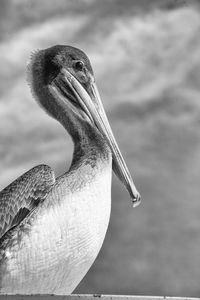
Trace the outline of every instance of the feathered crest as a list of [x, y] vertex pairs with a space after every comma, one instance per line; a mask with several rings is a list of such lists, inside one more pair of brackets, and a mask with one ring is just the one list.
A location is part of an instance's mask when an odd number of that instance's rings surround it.
[[30, 87], [32, 92], [33, 92], [32, 89], [32, 83], [33, 77], [32, 72], [32, 68], [35, 61], [36, 56], [39, 52], [40, 50], [38, 49], [36, 50], [31, 51], [30, 57], [27, 63], [26, 75], [26, 79], [27, 83]]

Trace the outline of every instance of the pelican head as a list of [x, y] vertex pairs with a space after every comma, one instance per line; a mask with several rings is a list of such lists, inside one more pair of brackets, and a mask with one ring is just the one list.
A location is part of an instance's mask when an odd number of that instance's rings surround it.
[[130, 174], [117, 144], [113, 134], [104, 110], [96, 84], [93, 71], [89, 60], [84, 52], [76, 48], [69, 46], [59, 45], [43, 50], [38, 51], [32, 56], [30, 67], [30, 77], [33, 93], [40, 104], [51, 116], [55, 118], [63, 124], [73, 138], [77, 137], [75, 125], [77, 120], [82, 120], [77, 124], [89, 124], [99, 132], [111, 150], [113, 159], [113, 170], [126, 187], [133, 201], [133, 206], [137, 206], [140, 202], [140, 195], [136, 189]]

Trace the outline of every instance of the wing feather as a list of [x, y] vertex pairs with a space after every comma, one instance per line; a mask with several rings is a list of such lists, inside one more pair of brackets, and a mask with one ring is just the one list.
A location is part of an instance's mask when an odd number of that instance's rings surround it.
[[35, 207], [45, 200], [46, 196], [53, 186], [55, 182], [55, 177], [54, 173], [50, 167], [46, 165], [38, 165], [22, 175], [0, 192], [0, 240], [3, 236], [3, 235], [13, 227], [17, 226]]

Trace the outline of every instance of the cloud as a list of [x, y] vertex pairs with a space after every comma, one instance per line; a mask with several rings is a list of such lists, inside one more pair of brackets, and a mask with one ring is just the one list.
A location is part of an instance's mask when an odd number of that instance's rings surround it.
[[[117, 15], [117, 10], [104, 18], [105, 6], [100, 12], [95, 10], [99, 4], [94, 3], [93, 9], [71, 15], [54, 15], [37, 24], [16, 31], [10, 40], [0, 42], [1, 61], [0, 78], [0, 162], [1, 166], [0, 183], [2, 188], [21, 174], [37, 164], [44, 163], [51, 165], [58, 175], [63, 173], [70, 163], [72, 152], [72, 143], [62, 127], [43, 112], [32, 97], [25, 79], [26, 62], [34, 49], [49, 47], [54, 44], [71, 44], [83, 48], [88, 54], [92, 62], [100, 92], [111, 120], [111, 124], [141, 193], [144, 201], [139, 210], [133, 213], [123, 199], [129, 199], [119, 182], [114, 181], [113, 196], [114, 213], [111, 222], [110, 244], [105, 244], [104, 261], [107, 276], [97, 260], [94, 275], [89, 274], [86, 284], [93, 291], [135, 293], [137, 285], [137, 293], [176, 293], [180, 295], [180, 291], [184, 291], [186, 295], [199, 295], [199, 267], [199, 242], [197, 238], [200, 226], [199, 221], [199, 147], [199, 122], [200, 70], [199, 53], [200, 47], [199, 34], [200, 24], [199, 11], [191, 7], [185, 7], [172, 11], [152, 11], [147, 14], [136, 15], [131, 12]], [[185, 288], [185, 278], [190, 287], [190, 291]], [[108, 7], [112, 12], [112, 4]], [[105, 280], [106, 276], [113, 280]]]

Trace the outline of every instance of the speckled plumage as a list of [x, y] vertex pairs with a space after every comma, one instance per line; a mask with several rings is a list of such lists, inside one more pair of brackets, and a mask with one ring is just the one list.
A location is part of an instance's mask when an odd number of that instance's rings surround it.
[[44, 165], [40, 165], [33, 168], [24, 174], [0, 192], [0, 243], [1, 243], [5, 233], [20, 223], [21, 219], [23, 219], [28, 214], [41, 202], [45, 199], [47, 194], [55, 182], [55, 177], [50, 167]]
[[77, 285], [88, 270], [95, 259], [100, 249], [105, 236], [110, 216], [111, 198], [111, 156], [105, 161], [99, 161], [98, 165], [93, 168], [88, 164], [84, 164], [77, 170], [73, 170], [66, 175], [61, 176], [47, 194], [45, 200], [38, 205], [29, 216], [24, 219], [19, 225], [12, 230], [4, 240], [1, 246], [2, 251], [0, 263], [1, 277], [0, 275], [1, 293], [18, 293], [22, 294], [43, 293], [70, 294]]
[[103, 108], [94, 79], [94, 75], [89, 60], [85, 54], [78, 49], [68, 46], [55, 46], [45, 50], [38, 51], [33, 55], [29, 68], [29, 79], [33, 95], [44, 110], [61, 123], [71, 136], [74, 143], [74, 150], [72, 162], [68, 171], [56, 179], [53, 172], [49, 166], [41, 165], [35, 167], [17, 179], [0, 193], [0, 294], [36, 294], [41, 293], [70, 294], [78, 284], [93, 263], [102, 245], [105, 236], [109, 221], [111, 205], [111, 181], [112, 167], [119, 178], [126, 186], [134, 202], [138, 202], [140, 197], [133, 183], [130, 175], [113, 135]]
[[[45, 58], [45, 64], [43, 64], [43, 57], [46, 51], [36, 52], [32, 60], [31, 73], [33, 93], [39, 102], [45, 97], [45, 109], [61, 122], [64, 127], [68, 130], [74, 142], [74, 150], [72, 162], [69, 171], [56, 179], [54, 174], [49, 166], [41, 165], [31, 169], [12, 183], [0, 193], [0, 229], [0, 294], [28, 294], [43, 293], [70, 294], [78, 284], [93, 263], [102, 245], [108, 225], [111, 205], [111, 186], [112, 156], [109, 147], [95, 126], [77, 115], [75, 116], [70, 109], [67, 111], [63, 110], [50, 94], [43, 91], [46, 87], [44, 81], [52, 80], [55, 73], [49, 65], [48, 59]], [[48, 51], [51, 61], [53, 51]], [[73, 52], [74, 48], [66, 48]], [[45, 73], [46, 79], [41, 78]], [[59, 52], [59, 47], [54, 49]], [[45, 65], [46, 71], [42, 71]], [[59, 57], [63, 59], [59, 53]]]

